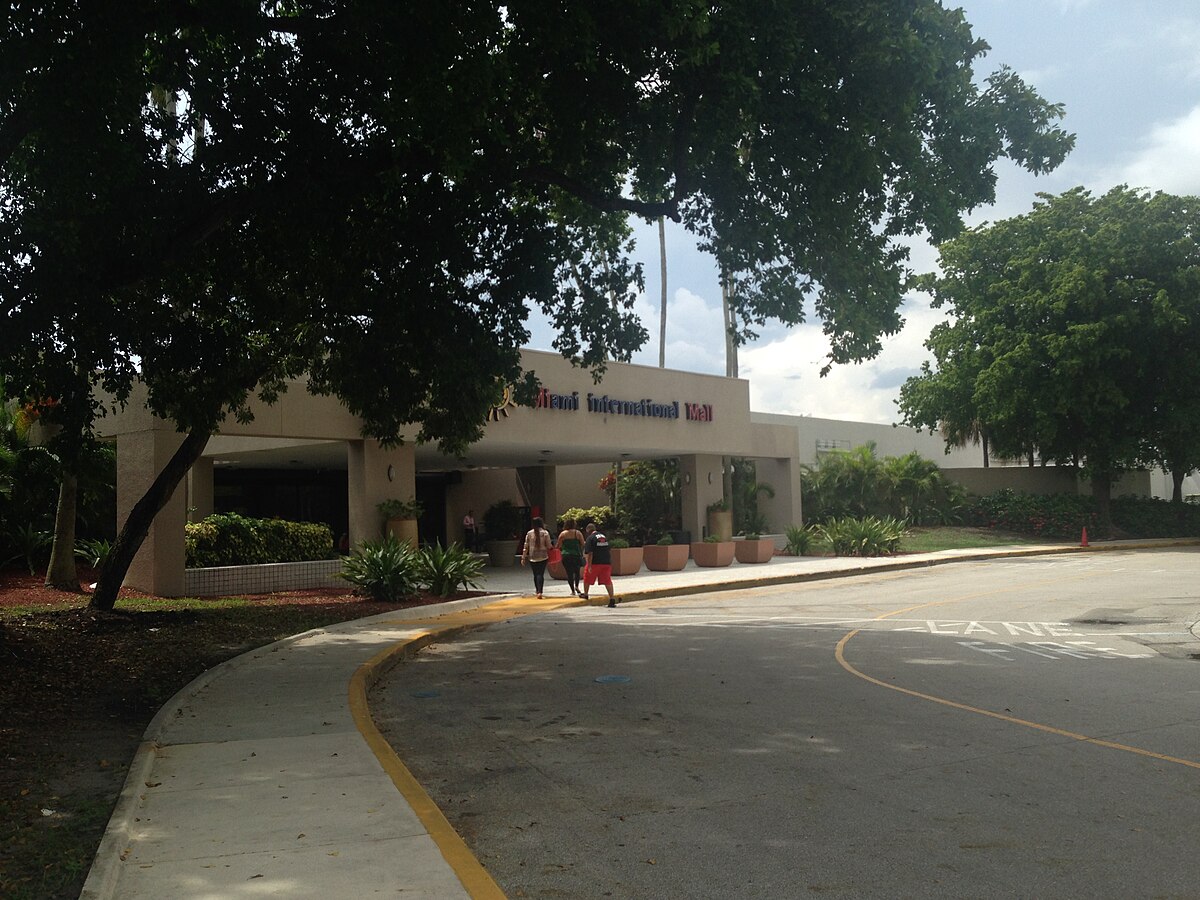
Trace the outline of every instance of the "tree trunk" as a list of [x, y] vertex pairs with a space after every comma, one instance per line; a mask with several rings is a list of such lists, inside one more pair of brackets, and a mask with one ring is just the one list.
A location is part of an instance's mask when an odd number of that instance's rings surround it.
[[660, 216], [658, 221], [660, 249], [661, 291], [659, 368], [665, 367], [665, 342], [667, 323], [667, 307], [668, 299], [667, 276], [667, 258], [665, 244], [665, 217]]
[[115, 604], [119, 590], [135, 556], [145, 539], [156, 515], [167, 503], [178, 484], [201, 455], [210, 437], [208, 432], [194, 431], [189, 433], [181, 445], [141, 499], [135, 504], [114, 544], [89, 605], [92, 610], [111, 611]]
[[985, 433], [981, 438], [983, 454], [983, 468], [989, 468], [989, 441], [987, 436]]
[[1171, 503], [1182, 505], [1183, 501], [1182, 487], [1186, 474], [1180, 467], [1174, 467], [1171, 472], [1172, 482], [1173, 486]]
[[56, 514], [53, 544], [45, 579], [45, 586], [67, 591], [80, 592], [80, 588], [76, 566], [75, 545], [75, 529], [77, 509], [77, 492], [78, 481], [76, 473], [64, 466], [60, 481], [60, 489]]
[[737, 350], [737, 344], [735, 338], [735, 315], [730, 306], [727, 281], [722, 274], [721, 284], [723, 317], [725, 336], [726, 362], [726, 377], [738, 377], [739, 369]]

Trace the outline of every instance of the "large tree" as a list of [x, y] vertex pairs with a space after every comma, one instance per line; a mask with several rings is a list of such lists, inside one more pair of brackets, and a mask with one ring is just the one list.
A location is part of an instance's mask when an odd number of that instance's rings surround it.
[[1200, 256], [1197, 200], [1118, 187], [1097, 198], [1081, 187], [1057, 196], [1043, 195], [1030, 213], [967, 232], [940, 247], [941, 274], [923, 280], [952, 319], [936, 326], [926, 344], [937, 362], [901, 387], [900, 407], [907, 424], [942, 429], [952, 443], [973, 422], [987, 434], [994, 450], [1006, 455], [1039, 454], [1044, 462], [1081, 466], [1091, 479], [1099, 513], [1107, 523], [1111, 483], [1122, 472], [1146, 459], [1165, 464], [1180, 480], [1200, 459], [1192, 448], [1200, 444], [1200, 418], [1194, 385], [1200, 373]]
[[529, 314], [555, 320], [557, 349], [588, 367], [626, 358], [647, 336], [630, 310], [642, 273], [629, 262], [627, 216], [667, 216], [693, 231], [730, 277], [730, 304], [746, 330], [770, 317], [798, 324], [810, 302], [832, 340], [831, 362], [868, 358], [898, 326], [905, 253], [900, 238], [925, 230], [938, 241], [958, 231], [960, 212], [993, 199], [993, 163], [1004, 155], [1037, 172], [1057, 166], [1072, 142], [1055, 124], [1061, 113], [1003, 67], [978, 84], [972, 67], [987, 49], [958, 12], [931, 1], [664, 3], [640, 0], [565, 6], [545, 0], [401, 4], [386, 0], [225, 0], [81, 5], [67, 0], [15, 0], [0, 40], [0, 315], [6, 335], [0, 362], [16, 394], [63, 418], [65, 440], [82, 441], [99, 413], [95, 387], [122, 403], [138, 379], [148, 387], [150, 408], [188, 434], [181, 449], [128, 519], [92, 603], [107, 609], [154, 514], [227, 415], [242, 415], [255, 390], [269, 398], [288, 377], [308, 373], [313, 391], [337, 394], [364, 422], [365, 434], [391, 441], [402, 434], [458, 451], [478, 437], [498, 378], [516, 379]]

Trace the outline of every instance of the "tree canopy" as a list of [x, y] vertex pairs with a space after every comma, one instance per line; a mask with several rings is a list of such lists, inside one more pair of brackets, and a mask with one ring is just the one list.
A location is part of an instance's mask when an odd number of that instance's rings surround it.
[[924, 283], [953, 317], [934, 328], [926, 345], [937, 361], [901, 387], [900, 407], [907, 424], [942, 429], [951, 444], [959, 442], [973, 428], [986, 435], [996, 453], [1011, 456], [1039, 455], [1044, 462], [1082, 466], [1092, 480], [1101, 515], [1105, 515], [1112, 478], [1142, 462], [1160, 463], [1181, 479], [1200, 462], [1200, 405], [1194, 388], [1200, 369], [1200, 200], [1141, 191], [1122, 186], [1097, 197], [1080, 187], [1057, 196], [1041, 195], [1031, 213], [968, 231], [940, 247], [941, 275], [926, 276]]
[[627, 216], [680, 220], [717, 257], [745, 334], [768, 317], [799, 324], [810, 306], [832, 340], [831, 362], [869, 358], [897, 328], [906, 254], [900, 239], [924, 230], [939, 241], [960, 229], [960, 213], [993, 199], [995, 160], [1005, 156], [1036, 172], [1057, 166], [1073, 142], [1055, 123], [1062, 114], [1003, 66], [979, 84], [972, 68], [987, 49], [961, 15], [933, 1], [663, 3], [641, 0], [566, 6], [541, 0], [404, 5], [384, 0], [229, 0], [103, 4], [15, 0], [0, 36], [0, 366], [14, 395], [35, 403], [51, 398], [65, 440], [88, 435], [100, 410], [94, 387], [123, 402], [136, 379], [148, 385], [150, 409], [192, 434], [177, 479], [225, 415], [243, 415], [252, 391], [270, 398], [289, 377], [308, 374], [312, 390], [339, 396], [374, 438], [434, 441], [453, 453], [478, 438], [499, 379], [515, 380], [531, 314], [556, 323], [556, 349], [592, 368], [627, 357], [647, 336], [631, 309], [642, 275], [629, 257]]

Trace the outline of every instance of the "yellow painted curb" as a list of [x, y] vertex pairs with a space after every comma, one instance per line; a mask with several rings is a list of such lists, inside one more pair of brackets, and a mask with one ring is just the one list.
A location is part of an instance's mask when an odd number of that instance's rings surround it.
[[501, 600], [483, 607], [437, 617], [408, 620], [380, 620], [381, 625], [430, 626], [378, 653], [359, 667], [351, 678], [348, 689], [349, 709], [355, 725], [393, 783], [411, 807], [470, 896], [482, 900], [502, 900], [506, 896], [451, 825], [442, 812], [376, 727], [367, 704], [367, 694], [371, 687], [400, 662], [415, 655], [422, 648], [473, 629], [525, 615], [585, 604], [576, 598], [542, 599], [519, 597]]

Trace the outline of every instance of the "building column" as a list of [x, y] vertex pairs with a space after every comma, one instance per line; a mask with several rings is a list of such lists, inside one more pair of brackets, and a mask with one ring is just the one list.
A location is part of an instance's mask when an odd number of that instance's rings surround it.
[[376, 506], [385, 499], [414, 500], [416, 491], [415, 448], [411, 443], [384, 449], [376, 439], [347, 441], [347, 457], [349, 542], [352, 549], [365, 540], [377, 540], [382, 537], [384, 522]]
[[214, 513], [214, 466], [212, 458], [202, 457], [194, 463], [187, 476], [187, 522], [198, 522]]
[[701, 541], [706, 535], [708, 506], [723, 498], [721, 455], [693, 455], [679, 457], [682, 500], [682, 524], [684, 529], [690, 532], [693, 541]]
[[[126, 575], [123, 585], [158, 596], [171, 597], [182, 595], [184, 590], [186, 501], [186, 490], [180, 484], [156, 516]], [[118, 529], [123, 528], [133, 507], [140, 499], [182, 443], [185, 436], [163, 423], [164, 427], [119, 434], [117, 438], [117, 509]]]
[[769, 459], [757, 458], [756, 463], [757, 481], [761, 484], [769, 484], [774, 490], [773, 498], [761, 493], [758, 500], [759, 510], [765, 517], [771, 533], [777, 534], [784, 533], [789, 525], [803, 525], [801, 495], [801, 466], [798, 458], [779, 458]]

